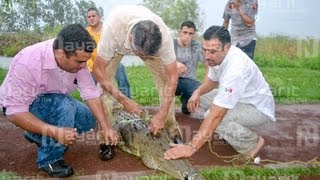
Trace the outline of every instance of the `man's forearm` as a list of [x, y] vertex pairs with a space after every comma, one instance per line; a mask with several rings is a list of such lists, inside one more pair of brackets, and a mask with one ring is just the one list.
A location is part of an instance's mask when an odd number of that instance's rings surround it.
[[99, 83], [103, 90], [104, 90], [111, 94], [115, 99], [121, 103], [126, 97], [121, 92], [120, 90], [113, 85], [113, 82], [111, 78], [114, 78], [112, 77], [106, 76], [105, 70], [106, 68], [109, 64], [109, 60], [106, 60], [99, 56], [98, 55], [94, 63], [93, 69], [93, 73], [96, 79]]
[[209, 92], [215, 88], [217, 87], [217, 83], [212, 81], [207, 77], [206, 77], [205, 81], [196, 89], [194, 93], [196, 93], [200, 96]]
[[126, 97], [119, 89], [114, 86], [112, 82], [105, 81], [103, 84], [100, 84], [102, 88], [113, 96], [117, 101], [121, 103]]
[[105, 130], [111, 128], [111, 121], [109, 121], [107, 120], [104, 112], [102, 103], [100, 98], [97, 98], [93, 99], [87, 100], [87, 103], [90, 109], [96, 118], [102, 129]]
[[172, 80], [170, 83], [169, 81], [166, 87], [167, 87], [165, 94], [162, 96], [164, 96], [160, 105], [160, 114], [161, 112], [164, 117], [163, 117], [164, 119], [167, 115], [169, 111], [171, 103], [172, 103], [173, 99], [175, 96], [175, 94], [177, 82]]
[[201, 124], [201, 125], [196, 135], [192, 138], [191, 143], [191, 144], [195, 146], [196, 149], [200, 149], [201, 146], [211, 139], [213, 133], [216, 129], [224, 117], [227, 111], [227, 109], [219, 106], [213, 105], [212, 105], [210, 110], [210, 114], [204, 120]]
[[253, 26], [254, 22], [254, 20], [252, 18], [245, 14], [245, 13], [240, 7], [239, 12], [239, 16], [240, 14], [241, 18], [246, 25], [246, 26], [250, 27]]
[[46, 123], [40, 120], [32, 114], [29, 112], [26, 112], [15, 115], [9, 115], [8, 118], [11, 122], [18, 126], [27, 131], [45, 136], [48, 136], [54, 138], [56, 135], [57, 127], [54, 126]]

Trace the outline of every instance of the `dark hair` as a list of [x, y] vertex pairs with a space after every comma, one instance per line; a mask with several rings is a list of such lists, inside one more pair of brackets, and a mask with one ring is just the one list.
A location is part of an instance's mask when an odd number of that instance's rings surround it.
[[96, 46], [96, 45], [95, 41], [93, 39], [83, 26], [79, 24], [72, 24], [63, 28], [59, 33], [53, 44], [53, 49], [63, 49], [66, 54], [68, 58], [72, 55], [74, 55], [77, 50], [85, 50], [83, 51], [92, 53]]
[[87, 10], [87, 14], [89, 11], [96, 11], [97, 15], [100, 16], [100, 14], [99, 10], [95, 7], [91, 7]]
[[204, 40], [208, 41], [215, 38], [218, 38], [220, 42], [224, 45], [224, 44], [229, 43], [231, 42], [230, 35], [228, 29], [223, 27], [224, 26], [212, 26], [208, 28], [203, 35]]
[[132, 36], [133, 38], [132, 43], [135, 49], [136, 48], [138, 49], [137, 50], [141, 51], [147, 55], [153, 56], [156, 54], [160, 47], [162, 42], [162, 36], [159, 28], [158, 25], [153, 22], [149, 20], [145, 20], [139, 22], [134, 25], [131, 31]]
[[195, 22], [190, 21], [186, 21], [182, 23], [180, 27], [180, 30], [185, 26], [189, 28], [193, 28], [194, 30], [195, 31], [196, 31], [196, 27], [194, 23]]

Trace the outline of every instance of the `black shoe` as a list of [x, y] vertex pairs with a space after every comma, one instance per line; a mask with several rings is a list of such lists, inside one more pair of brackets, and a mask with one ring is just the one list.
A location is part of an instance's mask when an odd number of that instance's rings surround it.
[[183, 144], [183, 142], [180, 136], [176, 135], [173, 137], [173, 140], [174, 144]]
[[100, 144], [100, 159], [104, 161], [111, 160], [115, 155], [114, 146], [104, 144]]
[[65, 162], [64, 160], [59, 160], [55, 162], [54, 162], [43, 168], [40, 169], [44, 171], [47, 173], [52, 177], [56, 177], [61, 178], [68, 177], [74, 174], [72, 167], [68, 166]]
[[38, 142], [32, 139], [30, 134], [26, 133], [24, 133], [24, 138], [28, 140], [30, 143], [35, 143], [39, 148], [41, 144]]
[[181, 110], [182, 113], [185, 114], [190, 114], [190, 113], [186, 107], [182, 107]]

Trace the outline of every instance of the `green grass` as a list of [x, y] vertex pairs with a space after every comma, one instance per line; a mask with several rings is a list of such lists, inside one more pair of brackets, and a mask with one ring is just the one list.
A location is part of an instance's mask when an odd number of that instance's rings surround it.
[[15, 173], [11, 172], [8, 172], [4, 170], [3, 170], [1, 171], [0, 172], [0, 178], [1, 180], [14, 179], [18, 179], [18, 177]]
[[219, 167], [202, 170], [201, 172], [206, 178], [207, 179], [242, 179], [278, 179], [299, 179], [299, 177], [319, 176], [320, 174], [320, 168], [318, 167], [303, 167], [281, 168], [276, 169], [268, 168], [256, 167], [248, 166], [242, 166], [238, 167]]
[[[304, 40], [293, 39], [285, 36], [276, 36], [274, 37], [260, 37], [258, 40], [257, 49], [254, 60], [263, 73], [266, 80], [269, 83], [277, 104], [284, 103], [320, 103], [320, 47], [319, 40], [306, 39]], [[283, 179], [298, 179], [298, 177], [320, 176], [320, 167], [269, 169], [271, 168], [261, 168], [245, 166], [241, 167], [218, 167], [202, 170], [202, 174], [208, 179], [279, 179], [279, 177]], [[142, 106], [151, 105], [159, 105], [158, 95], [151, 75], [146, 68], [140, 66], [138, 67], [127, 67], [127, 73], [132, 90], [134, 100]], [[146, 177], [144, 176], [139, 179], [170, 179], [166, 176], [152, 176]], [[198, 76], [201, 81], [204, 77], [204, 66], [200, 65], [198, 71]], [[0, 179], [7, 179], [1, 177], [12, 177], [13, 173], [2, 171], [0, 174]], [[1, 84], [8, 70], [0, 69], [0, 82]], [[73, 95], [75, 98], [80, 99], [79, 93], [74, 91]], [[176, 101], [179, 105], [178, 97]]]
[[[241, 180], [250, 179], [258, 180], [273, 179], [292, 179], [292, 180], [296, 179], [307, 178], [306, 179], [311, 177], [320, 176], [320, 167], [303, 167], [281, 168], [274, 169], [270, 168], [265, 168], [253, 166], [238, 166], [236, 167], [213, 167], [200, 170], [201, 174], [207, 179], [216, 179], [231, 180], [237, 179]], [[137, 179], [141, 180], [162, 179], [170, 180], [174, 179], [169, 176], [162, 173], [157, 174], [159, 175], [147, 176], [142, 176]]]

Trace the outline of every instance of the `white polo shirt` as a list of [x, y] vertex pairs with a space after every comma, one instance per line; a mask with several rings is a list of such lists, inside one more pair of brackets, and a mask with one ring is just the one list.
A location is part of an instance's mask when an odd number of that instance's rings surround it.
[[156, 56], [161, 58], [163, 63], [167, 65], [175, 61], [176, 59], [173, 42], [170, 30], [165, 24], [161, 18], [148, 9], [142, 6], [132, 5], [121, 5], [113, 9], [107, 19], [105, 24], [104, 24], [97, 50], [97, 54], [103, 58], [109, 60], [113, 57], [115, 52], [124, 55], [134, 55], [131, 49], [130, 44], [129, 37], [131, 30], [134, 25], [140, 21], [145, 20], [150, 20], [159, 26], [160, 31], [162, 35], [162, 43], [159, 50], [156, 55]]
[[233, 109], [238, 102], [241, 103], [250, 104], [254, 105], [257, 109], [275, 121], [275, 105], [273, 96], [268, 84], [265, 80], [261, 72], [255, 63], [244, 53], [238, 48], [232, 45], [225, 58], [220, 65], [209, 68], [209, 72], [208, 76], [211, 80], [219, 83], [219, 89], [218, 93], [213, 102], [215, 105], [229, 109]]

